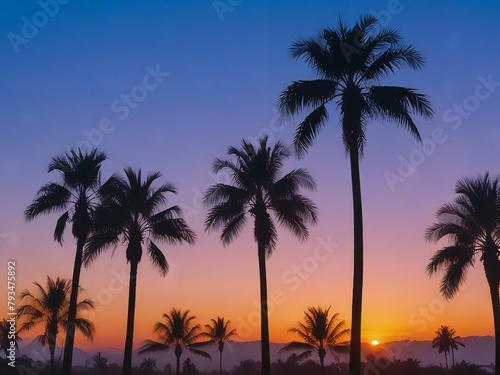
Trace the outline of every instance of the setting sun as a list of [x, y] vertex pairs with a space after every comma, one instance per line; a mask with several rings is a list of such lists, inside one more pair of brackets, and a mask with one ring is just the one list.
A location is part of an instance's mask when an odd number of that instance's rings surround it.
[[370, 343], [375, 346], [380, 344], [379, 343], [377, 340], [375, 340]]

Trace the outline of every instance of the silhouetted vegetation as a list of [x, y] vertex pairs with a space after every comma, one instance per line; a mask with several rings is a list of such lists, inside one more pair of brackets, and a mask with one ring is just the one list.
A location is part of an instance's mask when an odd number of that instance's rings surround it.
[[196, 345], [197, 341], [202, 337], [201, 328], [199, 324], [194, 324], [195, 316], [189, 314], [189, 310], [183, 312], [173, 308], [169, 314], [162, 314], [165, 322], [157, 322], [154, 327], [154, 332], [158, 334], [161, 341], [160, 342], [148, 340], [138, 353], [148, 353], [161, 351], [165, 351], [173, 347], [176, 358], [176, 374], [179, 375], [180, 367], [180, 361], [184, 348], [188, 348], [189, 351], [195, 354], [206, 358], [211, 359], [211, 355], [202, 350], [196, 348], [200, 345]]
[[86, 265], [90, 264], [104, 251], [115, 245], [121, 240], [126, 243], [126, 257], [130, 265], [129, 298], [124, 356], [124, 375], [130, 375], [131, 368], [136, 296], [137, 274], [138, 266], [142, 258], [143, 247], [144, 245], [153, 264], [164, 277], [169, 267], [165, 256], [153, 240], [173, 244], [186, 242], [192, 244], [195, 240], [195, 235], [181, 216], [183, 212], [179, 206], [173, 206], [165, 209], [163, 205], [167, 202], [166, 193], [176, 194], [177, 190], [172, 184], [164, 184], [155, 189], [152, 184], [162, 176], [160, 172], [150, 173], [143, 182], [141, 170], [135, 171], [128, 167], [124, 171], [125, 178], [116, 175], [110, 178], [105, 189], [100, 189], [101, 203], [94, 211], [92, 230], [85, 248], [83, 259]]
[[443, 274], [440, 291], [447, 300], [453, 298], [466, 279], [468, 269], [475, 264], [476, 254], [480, 254], [480, 259], [484, 268], [492, 302], [495, 334], [495, 365], [497, 369], [497, 375], [500, 371], [500, 298], [499, 294], [500, 278], [500, 262], [499, 255], [500, 241], [499, 237], [500, 221], [500, 176], [491, 177], [487, 174], [474, 178], [465, 178], [458, 181], [454, 192], [458, 195], [452, 203], [445, 204], [438, 209], [437, 214], [438, 222], [429, 227], [426, 233], [427, 241], [436, 242], [444, 238], [449, 239], [449, 244], [436, 252], [427, 266], [427, 271], [431, 276], [442, 270]]
[[293, 143], [299, 157], [305, 154], [320, 131], [328, 121], [329, 115], [327, 104], [339, 109], [343, 143], [350, 160], [353, 198], [354, 224], [354, 266], [350, 371], [352, 375], [360, 375], [362, 295], [363, 283], [363, 233], [361, 187], [359, 163], [366, 143], [366, 131], [369, 120], [376, 119], [384, 119], [408, 130], [417, 141], [421, 143], [421, 137], [412, 117], [413, 113], [429, 119], [432, 115], [431, 104], [426, 96], [411, 88], [392, 86], [380, 86], [380, 80], [400, 69], [406, 67], [416, 70], [423, 67], [424, 59], [414, 47], [401, 44], [401, 38], [396, 30], [385, 29], [377, 30], [380, 21], [374, 15], [365, 15], [352, 27], [347, 27], [340, 21], [338, 27], [325, 29], [317, 36], [296, 41], [291, 46], [291, 56], [295, 59], [303, 58], [316, 74], [319, 79], [295, 81], [284, 90], [279, 99], [279, 107], [283, 117], [292, 117], [304, 111], [309, 112], [305, 118], [297, 127]]
[[348, 341], [341, 341], [350, 333], [350, 329], [345, 329], [345, 321], [337, 322], [339, 314], [335, 313], [329, 318], [329, 313], [330, 307], [327, 309], [311, 307], [305, 312], [305, 323], [299, 322], [297, 326], [288, 330], [294, 333], [298, 336], [300, 341], [292, 341], [280, 350], [283, 351], [298, 351], [301, 353], [294, 357], [295, 361], [300, 361], [310, 358], [314, 352], [318, 355], [321, 367], [324, 367], [324, 360], [328, 350], [338, 362], [339, 360], [336, 354], [341, 353], [348, 353], [349, 349], [349, 345]]
[[100, 171], [101, 163], [108, 158], [106, 154], [95, 150], [88, 153], [71, 150], [65, 154], [53, 158], [48, 167], [48, 172], [56, 171], [62, 176], [62, 183], [49, 183], [40, 188], [32, 204], [27, 207], [24, 214], [25, 220], [30, 221], [40, 215], [60, 211], [64, 212], [57, 221], [53, 239], [62, 245], [64, 231], [68, 222], [72, 223], [72, 233], [77, 241], [77, 245], [73, 272], [65, 342], [64, 348], [63, 371], [65, 375], [71, 375], [75, 330], [75, 324], [83, 251], [90, 229], [92, 221], [91, 217], [100, 184]]
[[[204, 195], [204, 204], [210, 208], [205, 224], [206, 231], [222, 229], [220, 238], [223, 245], [228, 245], [239, 235], [249, 216], [253, 218], [253, 236], [257, 245], [260, 282], [260, 296], [262, 363], [262, 373], [266, 375], [270, 374], [270, 361], [266, 260], [272, 253], [276, 246], [277, 240], [276, 220], [295, 235], [300, 240], [305, 240], [308, 236], [307, 223], [316, 223], [317, 219], [316, 206], [308, 199], [299, 193], [300, 187], [312, 190], [316, 188], [314, 180], [304, 168], [295, 169], [281, 177], [284, 161], [292, 155], [281, 141], [270, 147], [267, 136], [260, 139], [258, 148], [243, 139], [239, 148], [229, 146], [227, 154], [236, 160], [227, 160], [215, 159], [212, 169], [215, 174], [224, 171], [229, 173], [234, 184], [217, 184], [210, 187]], [[271, 213], [275, 216], [274, 220]]]

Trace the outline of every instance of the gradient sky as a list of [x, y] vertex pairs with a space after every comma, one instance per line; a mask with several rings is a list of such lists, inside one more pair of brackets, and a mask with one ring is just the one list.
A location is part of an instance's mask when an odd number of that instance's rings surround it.
[[[440, 205], [453, 199], [455, 180], [487, 171], [498, 173], [500, 133], [498, 129], [500, 89], [499, 1], [333, 1], [292, 2], [232, 1], [231, 10], [219, 15], [212, 1], [151, 2], [121, 1], [68, 1], [45, 20], [38, 2], [5, 0], [0, 3], [1, 104], [0, 109], [0, 275], [4, 276], [8, 258], [18, 260], [18, 292], [51, 276], [72, 277], [75, 243], [68, 231], [63, 247], [51, 241], [57, 215], [42, 217], [29, 224], [23, 221], [23, 211], [43, 184], [58, 178], [45, 172], [50, 159], [71, 147], [88, 147], [87, 132], [110, 158], [102, 166], [104, 178], [128, 166], [163, 172], [163, 182], [174, 182], [180, 193], [169, 201], [183, 206], [198, 237], [196, 246], [162, 246], [171, 267], [168, 275], [163, 279], [144, 257], [139, 267], [134, 347], [152, 336], [152, 325], [173, 307], [192, 310], [202, 325], [218, 315], [231, 319], [242, 341], [260, 338], [257, 318], [259, 294], [257, 252], [249, 224], [241, 237], [224, 249], [217, 235], [203, 233], [204, 210], [199, 207], [201, 192], [216, 179], [209, 173], [212, 159], [224, 156], [228, 145], [238, 145], [242, 138], [252, 140], [263, 134], [290, 143], [296, 125], [303, 116], [280, 126], [275, 111], [278, 94], [293, 80], [314, 78], [312, 71], [302, 62], [290, 59], [288, 48], [295, 39], [312, 36], [325, 27], [335, 27], [340, 16], [349, 25], [369, 11], [381, 15], [381, 25], [399, 30], [405, 41], [414, 45], [427, 59], [423, 71], [401, 73], [383, 82], [416, 88], [430, 96], [436, 116], [432, 121], [417, 120], [423, 138], [430, 139], [437, 134], [441, 143], [428, 143], [428, 153], [402, 182], [389, 186], [387, 172], [397, 174], [402, 159], [417, 158], [419, 147], [406, 132], [389, 123], [369, 123], [368, 141], [361, 167], [365, 236], [365, 274], [362, 340], [430, 339], [441, 324], [452, 325], [460, 336], [493, 334], [492, 308], [481, 262], [468, 275], [467, 283], [454, 300], [446, 302], [439, 296], [439, 277], [428, 279], [424, 266], [438, 246], [424, 243], [423, 234]], [[319, 183], [317, 192], [307, 194], [319, 207], [319, 224], [311, 229], [310, 239], [303, 244], [281, 229], [277, 249], [268, 262], [268, 289], [275, 298], [270, 317], [270, 341], [285, 342], [294, 337], [286, 331], [301, 318], [307, 306], [329, 306], [349, 323], [352, 281], [352, 210], [349, 168], [341, 142], [337, 112], [331, 107], [331, 119], [304, 160], [290, 159], [285, 168], [307, 167]], [[121, 246], [81, 273], [81, 284], [86, 290], [83, 296], [96, 300], [94, 348], [124, 347], [127, 297], [126, 281], [120, 275], [129, 273]], [[138, 105], [126, 114], [117, 104], [122, 94], [143, 93], [138, 87], [150, 69], [169, 73]], [[111, 120], [110, 131], [99, 138], [95, 130], [103, 119]], [[318, 250], [320, 261], [312, 261], [316, 248], [327, 241], [333, 244], [331, 254]], [[35, 18], [37, 32], [24, 26], [25, 39], [14, 39], [13, 32], [22, 38], [24, 25]], [[93, 345], [77, 338], [77, 346], [87, 348]], [[300, 266], [305, 270], [300, 277], [292, 273]], [[6, 296], [5, 282], [1, 282], [0, 295]], [[452, 112], [465, 105], [462, 114]], [[497, 82], [487, 88], [482, 82]]]

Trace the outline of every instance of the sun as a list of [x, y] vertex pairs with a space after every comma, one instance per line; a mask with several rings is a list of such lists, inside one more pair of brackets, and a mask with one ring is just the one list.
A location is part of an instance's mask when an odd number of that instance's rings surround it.
[[378, 344], [380, 343], [376, 340], [374, 340], [370, 343], [374, 346], [380, 345]]

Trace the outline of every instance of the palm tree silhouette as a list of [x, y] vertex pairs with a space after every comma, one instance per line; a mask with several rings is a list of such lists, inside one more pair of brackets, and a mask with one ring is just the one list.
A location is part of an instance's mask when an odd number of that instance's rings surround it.
[[208, 341], [200, 342], [199, 345], [217, 344], [219, 353], [219, 371], [222, 375], [222, 355], [224, 348], [226, 342], [232, 342], [231, 337], [236, 334], [236, 329], [229, 330], [228, 325], [229, 327], [230, 322], [229, 320], [225, 321], [224, 317], [217, 317], [217, 319], [211, 319], [211, 324], [206, 324], [205, 327], [207, 331], [200, 334], [200, 336], [208, 338]]
[[14, 330], [12, 333], [10, 329], [12, 325], [5, 319], [0, 320], [0, 350], [4, 351], [6, 359], [9, 355], [9, 349], [11, 346], [12, 339], [10, 338], [11, 334], [14, 334], [15, 339], [14, 340], [15, 344], [14, 345], [16, 350], [19, 350], [18, 342], [22, 341], [22, 339], [19, 335], [19, 331]]
[[146, 344], [140, 349], [139, 354], [152, 352], [165, 351], [173, 346], [176, 357], [176, 374], [179, 375], [180, 367], [180, 361], [184, 346], [192, 353], [211, 359], [210, 355], [204, 351], [196, 348], [196, 341], [202, 336], [200, 332], [201, 328], [199, 324], [194, 325], [195, 316], [189, 315], [190, 310], [183, 311], [173, 308], [169, 314], [162, 314], [166, 323], [158, 321], [154, 326], [154, 333], [158, 333], [161, 342], [157, 342], [152, 340], [146, 340]]
[[349, 352], [349, 343], [346, 341], [341, 341], [343, 337], [350, 334], [350, 330], [345, 328], [345, 320], [337, 322], [339, 314], [336, 313], [329, 317], [329, 311], [331, 307], [324, 309], [320, 307], [309, 307], [305, 313], [305, 323], [298, 322], [298, 326], [288, 330], [297, 334], [301, 341], [292, 341], [282, 348], [279, 352], [292, 351], [303, 351], [295, 359], [299, 361], [310, 357], [314, 351], [318, 354], [321, 366], [324, 367], [324, 359], [328, 350], [334, 356], [335, 360], [340, 361], [336, 353], [345, 353]]
[[412, 118], [412, 114], [421, 115], [425, 118], [430, 118], [433, 113], [427, 97], [410, 88], [379, 85], [380, 79], [404, 67], [416, 70], [422, 68], [424, 60], [414, 47], [401, 44], [401, 38], [396, 30], [385, 29], [375, 32], [378, 19], [374, 16], [368, 15], [363, 17], [351, 28], [346, 27], [341, 21], [336, 29], [325, 28], [318, 36], [294, 42], [291, 48], [291, 56], [296, 59], [303, 58], [317, 74], [318, 79], [295, 81], [282, 92], [279, 99], [280, 112], [283, 118], [293, 117], [304, 110], [312, 110], [298, 126], [296, 130], [293, 143], [297, 154], [303, 156], [329, 118], [327, 104], [335, 103], [340, 112], [340, 122], [344, 147], [350, 158], [354, 221], [354, 263], [351, 346], [349, 373], [359, 375], [361, 362], [361, 333], [363, 270], [363, 232], [361, 188], [359, 162], [362, 157], [366, 141], [366, 129], [370, 119], [385, 119], [408, 130], [417, 141], [421, 142], [420, 134]]
[[83, 258], [84, 263], [87, 267], [104, 251], [118, 244], [121, 238], [126, 244], [126, 257], [130, 265], [129, 297], [128, 308], [127, 329], [124, 354], [123, 371], [125, 375], [131, 375], [134, 322], [136, 298], [137, 270], [142, 257], [143, 245], [145, 245], [152, 263], [163, 276], [167, 274], [169, 267], [165, 256], [153, 240], [166, 242], [172, 244], [185, 242], [192, 244], [195, 240], [195, 235], [181, 217], [182, 211], [179, 206], [174, 206], [160, 210], [167, 201], [165, 195], [169, 193], [176, 194], [176, 188], [171, 184], [165, 184], [156, 189], [152, 187], [153, 183], [162, 176], [160, 172], [150, 173], [143, 182], [141, 169], [136, 172], [129, 168], [124, 169], [125, 177], [113, 176], [111, 186], [105, 192], [101, 192], [102, 202], [95, 210], [94, 221], [95, 225], [88, 240]]
[[157, 360], [153, 358], [146, 358], [140, 363], [139, 368], [139, 373], [142, 375], [151, 375], [156, 374], [158, 370], [157, 365]]
[[221, 241], [225, 247], [238, 236], [249, 215], [254, 218], [254, 238], [257, 243], [260, 282], [261, 320], [262, 374], [269, 375], [270, 369], [269, 332], [267, 302], [266, 260], [276, 247], [277, 235], [275, 224], [270, 212], [273, 212], [279, 223], [291, 231], [300, 240], [304, 240], [309, 236], [305, 222], [317, 223], [316, 206], [308, 199], [298, 193], [300, 186], [313, 191], [316, 187], [313, 179], [305, 169], [294, 169], [279, 179], [284, 160], [290, 156], [288, 149], [280, 142], [271, 147], [267, 145], [267, 136], [260, 139], [258, 150], [251, 144], [243, 140], [240, 148], [228, 147], [228, 155], [235, 157], [237, 161], [215, 159], [212, 168], [215, 174], [224, 170], [230, 173], [234, 181], [233, 185], [219, 183], [210, 187], [205, 193], [203, 203], [211, 208], [204, 225], [208, 231], [222, 228]]
[[91, 221], [91, 213], [100, 183], [100, 167], [102, 162], [108, 158], [105, 154], [94, 149], [90, 152], [83, 154], [80, 150], [76, 151], [72, 150], [63, 155], [54, 157], [49, 164], [48, 172], [56, 171], [62, 176], [62, 183], [48, 183], [40, 188], [32, 204], [27, 207], [24, 214], [25, 220], [29, 222], [41, 214], [48, 214], [59, 211], [65, 211], [57, 221], [53, 239], [62, 245], [64, 231], [68, 222], [72, 222], [72, 233], [77, 242], [75, 259], [73, 271], [71, 292], [69, 304], [68, 323], [64, 349], [63, 373], [67, 375], [71, 374], [75, 329], [76, 309], [80, 279], [83, 249], [90, 229]]
[[455, 191], [458, 195], [453, 202], [441, 206], [437, 212], [438, 222], [427, 229], [425, 237], [427, 241], [435, 243], [443, 238], [448, 238], [451, 244], [437, 251], [427, 266], [428, 275], [433, 275], [440, 271], [444, 272], [440, 289], [442, 295], [447, 299], [452, 299], [465, 281], [468, 269], [474, 265], [476, 254], [480, 254], [489, 287], [492, 302], [495, 334], [495, 374], [500, 375], [500, 301], [499, 297], [500, 267], [499, 253], [500, 241], [498, 234], [500, 227], [500, 176], [491, 177], [487, 174], [473, 178], [465, 178], [457, 182]]
[[437, 349], [439, 354], [440, 353], [444, 352], [445, 358], [446, 367], [448, 370], [448, 354], [450, 351], [452, 346], [451, 342], [451, 338], [452, 334], [448, 326], [441, 326], [436, 332], [436, 336], [432, 342], [432, 347]]
[[[19, 328], [19, 332], [27, 331], [39, 324], [44, 324], [44, 333], [39, 336], [39, 342], [44, 346], [48, 345], [50, 356], [50, 363], [51, 373], [55, 374], [55, 358], [56, 340], [60, 329], [67, 330], [67, 325], [69, 317], [69, 303], [68, 299], [72, 286], [71, 281], [59, 278], [53, 280], [48, 275], [45, 289], [37, 282], [33, 282], [37, 289], [34, 294], [26, 289], [19, 295], [21, 301], [27, 301], [18, 310], [17, 316], [21, 319], [25, 320]], [[95, 332], [94, 324], [90, 320], [76, 316], [74, 322], [75, 326], [87, 339], [92, 340]], [[77, 312], [94, 308], [93, 302], [90, 299], [86, 299], [76, 304]]]

